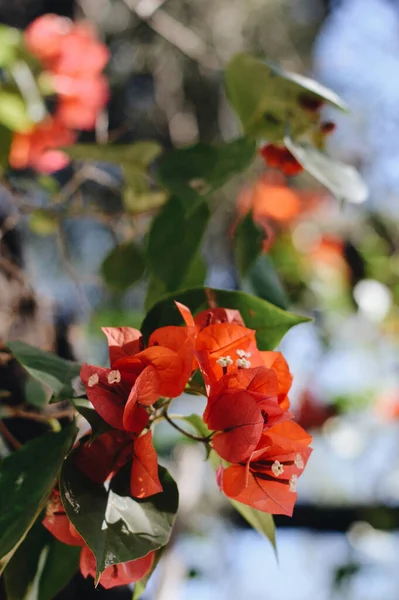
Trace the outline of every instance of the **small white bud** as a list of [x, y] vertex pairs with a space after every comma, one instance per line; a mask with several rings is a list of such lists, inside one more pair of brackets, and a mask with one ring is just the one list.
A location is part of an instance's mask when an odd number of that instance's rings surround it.
[[236, 365], [238, 368], [242, 368], [247, 369], [251, 367], [251, 362], [249, 361], [245, 358], [240, 358], [236, 360]]
[[296, 492], [297, 480], [297, 476], [294, 474], [293, 474], [290, 479], [289, 482], [289, 487], [291, 492]]
[[107, 378], [109, 384], [119, 383], [121, 380], [121, 374], [119, 370], [114, 370], [110, 371]]
[[88, 387], [90, 388], [99, 383], [99, 375], [96, 373], [94, 373], [89, 377], [88, 382]]
[[277, 477], [283, 474], [284, 470], [283, 466], [278, 460], [274, 460], [276, 461], [273, 463], [271, 470], [272, 469], [273, 474]]
[[304, 469], [304, 462], [302, 457], [301, 454], [297, 453], [295, 459], [294, 463], [297, 468], [301, 470]]

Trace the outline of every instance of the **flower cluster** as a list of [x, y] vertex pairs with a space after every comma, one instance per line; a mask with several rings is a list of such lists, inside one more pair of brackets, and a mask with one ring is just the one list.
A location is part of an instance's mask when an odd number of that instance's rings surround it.
[[27, 50], [39, 60], [43, 69], [41, 79], [45, 81], [55, 99], [55, 111], [27, 132], [14, 133], [9, 160], [12, 167], [16, 169], [31, 167], [43, 172], [49, 172], [62, 168], [68, 164], [68, 156], [57, 148], [71, 144], [76, 140], [75, 130], [93, 129], [98, 114], [108, 100], [108, 84], [102, 72], [108, 61], [109, 55], [107, 47], [97, 40], [91, 26], [87, 23], [74, 24], [68, 19], [52, 14], [47, 14], [35, 20], [25, 31], [24, 38]]
[[[229, 497], [265, 512], [291, 515], [296, 499], [296, 479], [302, 473], [311, 452], [309, 445], [311, 438], [301, 427], [293, 422], [288, 395], [292, 380], [286, 361], [280, 352], [262, 352], [257, 348], [255, 331], [246, 327], [239, 312], [235, 310], [216, 308], [203, 311], [194, 318], [187, 306], [176, 304], [185, 322], [185, 326], [167, 326], [154, 330], [145, 345], [141, 332], [130, 327], [102, 328], [108, 340], [110, 367], [106, 368], [85, 364], [81, 368], [81, 377], [88, 398], [99, 415], [110, 426], [110, 430], [100, 435], [92, 442], [83, 439], [72, 454], [75, 467], [95, 483], [105, 484], [123, 467], [130, 469], [130, 493], [135, 498], [146, 498], [163, 491], [158, 475], [158, 462], [152, 439], [152, 425], [167, 415], [165, 409], [173, 398], [179, 396], [190, 384], [191, 375], [199, 369], [204, 380], [204, 391], [208, 399], [203, 419], [211, 433], [200, 441], [210, 444], [222, 461], [217, 477], [220, 488]], [[84, 576], [95, 574], [95, 558], [67, 517], [56, 490], [50, 503], [44, 525], [62, 542], [82, 546], [80, 566]], [[150, 571], [154, 558], [153, 552], [143, 558], [107, 568], [101, 576], [100, 582], [107, 587], [135, 581]]]

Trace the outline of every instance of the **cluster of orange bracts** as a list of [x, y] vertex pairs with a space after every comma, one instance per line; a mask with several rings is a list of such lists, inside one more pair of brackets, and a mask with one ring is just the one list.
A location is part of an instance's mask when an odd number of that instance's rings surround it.
[[[203, 419], [211, 433], [209, 443], [223, 461], [216, 475], [220, 489], [229, 497], [265, 512], [291, 515], [296, 499], [296, 479], [302, 473], [311, 452], [311, 436], [292, 420], [294, 415], [289, 411], [288, 393], [293, 379], [282, 353], [258, 351], [254, 330], [246, 328], [239, 311], [219, 308], [203, 311], [194, 318], [186, 306], [176, 303], [186, 326], [166, 326], [153, 331], [146, 348], [140, 331], [127, 327], [103, 329], [109, 344], [110, 369], [84, 364], [81, 370], [81, 377], [88, 397], [97, 412], [113, 429], [101, 435], [91, 445], [84, 441], [74, 453], [75, 466], [94, 481], [102, 484], [127, 463], [131, 461], [130, 489], [133, 497], [144, 498], [163, 491], [158, 476], [158, 464], [150, 427], [150, 408], [161, 398], [175, 398], [184, 391], [193, 373], [199, 368], [203, 377], [208, 400]], [[69, 521], [55, 491], [43, 524], [59, 539], [66, 543], [83, 546], [80, 565], [83, 575], [95, 574], [95, 558]], [[107, 568], [99, 580], [105, 588], [138, 580], [150, 570], [154, 559], [154, 552], [146, 557]]]
[[107, 82], [102, 72], [109, 59], [109, 53], [107, 47], [97, 40], [91, 26], [87, 23], [74, 24], [68, 19], [52, 14], [47, 14], [35, 20], [24, 33], [24, 39], [27, 50], [40, 61], [50, 87], [55, 96], [56, 106], [53, 114], [48, 114], [44, 120], [32, 127], [28, 132], [14, 133], [9, 160], [11, 166], [16, 169], [30, 167], [43, 172], [52, 172], [68, 165], [68, 156], [57, 148], [72, 144], [76, 139], [75, 130], [89, 130], [93, 128], [99, 112], [107, 102], [109, 93]]

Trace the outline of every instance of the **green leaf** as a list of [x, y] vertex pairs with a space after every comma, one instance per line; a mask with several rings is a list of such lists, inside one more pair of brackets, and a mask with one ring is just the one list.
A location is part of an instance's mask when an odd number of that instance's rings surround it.
[[0, 122], [9, 129], [16, 132], [27, 132], [33, 124], [32, 120], [29, 118], [26, 105], [19, 93], [9, 91], [4, 89], [0, 89]]
[[282, 141], [288, 126], [294, 136], [298, 135], [307, 131], [314, 121], [314, 116], [307, 111], [301, 109], [299, 102], [300, 96], [304, 95], [324, 100], [338, 109], [346, 110], [346, 106], [334, 92], [307, 78], [287, 72], [276, 66], [249, 54], [244, 53], [235, 55], [225, 70], [225, 84], [227, 95], [233, 107], [239, 116], [246, 134], [260, 138], [265, 138], [270, 142]]
[[9, 157], [12, 140], [12, 132], [7, 128], [3, 125], [0, 124], [0, 175], [8, 168], [9, 164]]
[[117, 164], [118, 166], [133, 164], [143, 168], [148, 166], [162, 151], [162, 147], [157, 142], [151, 141], [141, 141], [131, 144], [78, 144], [64, 148], [64, 150], [72, 159], [85, 160], [100, 161]]
[[63, 544], [54, 538], [41, 523], [40, 517], [32, 527], [8, 564], [4, 574], [7, 596], [7, 600], [52, 600], [58, 592], [62, 590], [78, 569], [81, 548]]
[[368, 190], [366, 185], [357, 171], [354, 167], [333, 160], [308, 143], [301, 143], [295, 142], [287, 136], [284, 141], [286, 146], [302, 166], [321, 183], [335, 195], [337, 199], [357, 204], [366, 201], [368, 194]]
[[159, 467], [159, 476], [164, 492], [140, 500], [131, 496], [130, 489], [130, 475], [131, 463], [127, 464], [112, 480], [107, 491], [103, 485], [92, 482], [73, 465], [73, 453], [65, 462], [61, 473], [60, 486], [63, 505], [72, 523], [95, 555], [97, 560], [97, 578], [107, 567], [117, 563], [137, 559], [167, 544], [178, 507], [178, 495], [177, 486], [164, 467]]
[[58, 227], [59, 221], [56, 216], [52, 214], [48, 211], [44, 209], [37, 209], [31, 213], [28, 223], [29, 227], [34, 234], [42, 236], [54, 235], [58, 231]]
[[127, 326], [135, 328], [139, 328], [143, 318], [143, 313], [137, 309], [123, 310], [114, 307], [112, 308], [106, 307], [98, 310], [93, 314], [90, 326], [90, 334], [96, 334], [104, 340], [103, 334], [99, 329], [104, 326], [116, 327]]
[[3, 558], [3, 568], [27, 533], [43, 508], [58, 475], [63, 461], [72, 444], [77, 431], [75, 425], [71, 424], [60, 432], [47, 434], [27, 443], [19, 450], [3, 459], [0, 465], [0, 558]]
[[50, 398], [52, 392], [48, 393], [48, 388], [45, 389], [38, 380], [32, 378], [28, 378], [25, 384], [25, 399], [27, 403], [37, 407], [42, 407], [46, 405]]
[[283, 309], [287, 309], [288, 305], [288, 299], [278, 274], [270, 258], [267, 254], [259, 255], [245, 276], [241, 278], [240, 282], [242, 290], [246, 292], [268, 301]]
[[130, 286], [138, 281], [143, 275], [145, 271], [146, 265], [144, 256], [140, 248], [134, 242], [128, 242], [115, 247], [108, 255], [105, 259], [101, 267], [101, 273], [108, 286], [121, 292], [126, 291]]
[[237, 510], [252, 527], [267, 538], [272, 545], [276, 552], [275, 526], [273, 517], [271, 514], [263, 512], [234, 500], [228, 498], [233, 507]]
[[188, 274], [192, 263], [197, 258], [199, 250], [210, 215], [209, 207], [206, 202], [199, 197], [198, 201], [187, 215], [182, 203], [178, 197], [171, 197], [153, 221], [148, 240], [148, 261], [152, 273], [165, 284], [167, 291], [177, 290]]
[[81, 548], [64, 544], [52, 537], [52, 540], [48, 547], [48, 551], [39, 582], [39, 589], [38, 600], [53, 600], [57, 593], [65, 587], [79, 568], [79, 560]]
[[160, 163], [158, 169], [158, 177], [162, 184], [171, 192], [178, 195], [184, 193], [187, 189], [191, 189], [201, 194], [212, 192], [224, 185], [230, 178], [247, 169], [255, 157], [256, 149], [254, 142], [245, 138], [218, 145], [210, 145], [201, 143], [190, 147], [176, 150], [166, 156]]
[[262, 242], [264, 238], [264, 233], [260, 227], [253, 220], [252, 212], [249, 212], [239, 223], [236, 228], [234, 241], [236, 262], [238, 270], [241, 276], [244, 277], [253, 265], [256, 259], [262, 251]]
[[111, 426], [101, 418], [99, 414], [95, 410], [89, 406], [89, 402], [84, 399], [80, 399], [73, 400], [72, 403], [76, 410], [87, 420], [91, 427], [92, 431], [90, 442], [92, 442], [100, 435], [110, 430]]
[[77, 363], [63, 359], [51, 353], [39, 349], [19, 341], [8, 342], [8, 346], [16, 360], [25, 368], [32, 377], [50, 388], [53, 392], [55, 397], [60, 399], [67, 398], [74, 396], [73, 381], [79, 375], [81, 366]]
[[181, 419], [190, 424], [196, 431], [200, 436], [205, 438], [209, 436], [211, 432], [207, 427], [202, 419], [199, 415], [194, 413]]
[[271, 350], [275, 348], [289, 329], [298, 324], [308, 322], [310, 319], [286, 311], [266, 301], [241, 291], [230, 291], [211, 288], [195, 288], [189, 290], [181, 291], [171, 294], [160, 301], [150, 309], [142, 324], [141, 331], [146, 338], [157, 328], [166, 325], [181, 324], [182, 320], [174, 302], [176, 300], [188, 306], [194, 314], [213, 306], [239, 310], [247, 327], [256, 330], [257, 342], [260, 350]]

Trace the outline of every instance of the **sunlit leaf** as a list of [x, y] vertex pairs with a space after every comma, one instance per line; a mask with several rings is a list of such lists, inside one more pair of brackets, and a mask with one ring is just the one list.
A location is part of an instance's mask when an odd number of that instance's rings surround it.
[[169, 295], [155, 304], [150, 310], [144, 320], [141, 329], [145, 337], [149, 336], [152, 331], [159, 327], [172, 324], [181, 324], [182, 320], [174, 302], [176, 300], [188, 306], [194, 314], [213, 306], [239, 310], [247, 327], [255, 329], [258, 346], [262, 350], [271, 350], [275, 348], [289, 329], [298, 324], [308, 322], [308, 318], [288, 312], [266, 301], [241, 291], [230, 291], [211, 288], [196, 288], [188, 290], [179, 291]]
[[284, 141], [286, 146], [304, 168], [329, 190], [340, 200], [358, 204], [363, 202], [367, 199], [368, 191], [366, 184], [354, 167], [339, 162], [332, 159], [318, 150], [309, 143], [301, 143], [295, 142], [287, 136]]
[[8, 342], [8, 346], [16, 360], [27, 370], [30, 375], [41, 383], [47, 386], [52, 390], [55, 397], [60, 399], [74, 396], [73, 380], [80, 375], [80, 366], [78, 363], [63, 359], [54, 354], [39, 349], [19, 341]]
[[275, 526], [273, 517], [271, 514], [263, 512], [251, 507], [231, 499], [228, 499], [232, 505], [244, 518], [252, 527], [267, 538], [270, 542], [275, 550], [276, 552]]
[[20, 94], [3, 89], [0, 89], [0, 123], [4, 125], [11, 130], [17, 132], [26, 132], [32, 127], [33, 123], [28, 114], [26, 105]]

